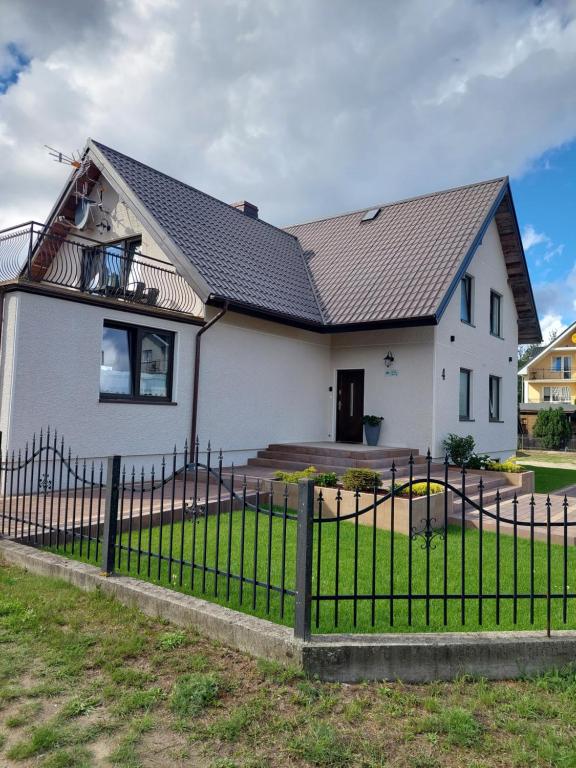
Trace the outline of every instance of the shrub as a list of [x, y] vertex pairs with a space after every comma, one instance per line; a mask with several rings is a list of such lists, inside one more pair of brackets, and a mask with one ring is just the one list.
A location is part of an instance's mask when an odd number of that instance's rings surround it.
[[374, 415], [363, 415], [363, 424], [370, 426], [378, 426], [383, 421], [383, 417]]
[[290, 484], [297, 484], [300, 479], [313, 479], [316, 486], [327, 487], [336, 487], [338, 482], [338, 475], [334, 472], [319, 473], [313, 465], [304, 470], [291, 472], [279, 471], [275, 472], [274, 477], [275, 480]]
[[466, 467], [470, 469], [491, 469], [490, 464], [493, 463], [490, 458], [489, 454], [480, 454], [472, 453], [467, 462]]
[[275, 480], [290, 484], [294, 483], [297, 484], [300, 479], [306, 479], [315, 478], [317, 474], [317, 469], [313, 466], [309, 466], [308, 468], [299, 471], [287, 472], [279, 470], [274, 475]]
[[315, 482], [315, 485], [328, 488], [333, 488], [337, 486], [338, 480], [338, 475], [334, 472], [318, 473], [314, 478]]
[[442, 445], [448, 456], [455, 465], [462, 467], [466, 465], [473, 453], [475, 445], [475, 441], [472, 435], [464, 437], [459, 436], [451, 432], [443, 441]]
[[378, 471], [367, 468], [348, 468], [342, 477], [342, 482], [343, 488], [347, 490], [372, 491], [376, 488], [380, 487], [382, 482], [380, 474]]
[[503, 462], [496, 460], [491, 460], [487, 468], [494, 471], [498, 471], [510, 473], [520, 473], [524, 471], [523, 467], [517, 464], [511, 460], [507, 460]]
[[[418, 482], [412, 485], [412, 497], [421, 497], [427, 495], [427, 488], [429, 484], [430, 495], [444, 492], [444, 486], [437, 483]], [[410, 494], [410, 490], [409, 487], [403, 487], [404, 483], [395, 483], [394, 488], [398, 496], [409, 498]], [[385, 492], [391, 492], [391, 488], [387, 488]]]
[[547, 450], [556, 450], [564, 448], [572, 433], [572, 428], [562, 408], [555, 408], [551, 407], [538, 413], [533, 430], [533, 435], [541, 440], [542, 447]]

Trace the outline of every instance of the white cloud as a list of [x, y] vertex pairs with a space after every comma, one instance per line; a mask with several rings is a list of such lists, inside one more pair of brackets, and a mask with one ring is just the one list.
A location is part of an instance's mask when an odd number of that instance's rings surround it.
[[45, 143], [70, 151], [81, 148], [88, 134], [225, 200], [247, 198], [259, 205], [263, 217], [279, 225], [502, 174], [521, 175], [541, 153], [576, 137], [576, 0], [550, 0], [546, 2], [484, 0], [408, 0], [402, 3], [337, 0], [197, 0], [193, 3], [161, 0], [1, 0], [0, 48], [13, 41], [32, 60], [29, 68], [0, 99], [0, 224], [45, 216], [66, 177], [66, 170], [51, 162], [42, 148]]
[[576, 266], [574, 266], [567, 276], [550, 281], [538, 283], [534, 287], [535, 298], [544, 338], [547, 339], [550, 330], [569, 326], [576, 318]]
[[552, 314], [545, 314], [540, 321], [543, 339], [546, 344], [551, 338], [559, 335], [567, 326], [560, 315]]
[[549, 237], [543, 233], [537, 233], [532, 224], [527, 224], [522, 233], [522, 242], [525, 252], [536, 246], [542, 244], [550, 245], [551, 242]]

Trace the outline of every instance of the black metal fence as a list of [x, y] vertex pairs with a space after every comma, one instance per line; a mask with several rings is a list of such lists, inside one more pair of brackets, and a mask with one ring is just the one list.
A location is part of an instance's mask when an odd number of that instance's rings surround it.
[[0, 231], [0, 282], [15, 280], [59, 286], [95, 296], [195, 315], [200, 315], [201, 302], [187, 281], [167, 263], [141, 253], [129, 243], [103, 243], [76, 235], [60, 236], [43, 225], [32, 222]]
[[569, 498], [519, 493], [498, 473], [477, 473], [434, 463], [429, 455], [422, 464], [411, 457], [407, 468], [391, 466], [386, 488], [373, 487], [369, 492], [317, 487], [310, 478], [294, 485], [244, 476], [224, 466], [222, 454], [196, 448], [191, 462], [187, 446], [164, 457], [148, 470], [113, 456], [103, 462], [75, 457], [58, 434], [43, 431], [19, 452], [0, 450], [0, 535], [99, 565], [103, 572], [145, 579], [294, 627], [297, 637], [308, 638], [310, 633], [498, 629], [557, 629], [576, 626], [576, 517]]

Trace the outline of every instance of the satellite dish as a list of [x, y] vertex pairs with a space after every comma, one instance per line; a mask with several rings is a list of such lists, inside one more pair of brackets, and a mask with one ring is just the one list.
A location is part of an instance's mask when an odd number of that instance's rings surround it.
[[90, 201], [84, 198], [81, 198], [78, 203], [75, 210], [74, 223], [76, 228], [82, 230], [86, 227], [90, 214], [90, 210], [91, 206]]

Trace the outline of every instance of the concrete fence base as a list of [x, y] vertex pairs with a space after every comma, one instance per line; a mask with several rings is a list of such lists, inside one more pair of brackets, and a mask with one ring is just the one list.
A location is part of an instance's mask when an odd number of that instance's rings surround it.
[[357, 682], [364, 680], [401, 680], [405, 682], [426, 682], [434, 680], [450, 680], [462, 675], [481, 676], [490, 679], [509, 679], [537, 673], [576, 662], [576, 631], [557, 631], [549, 638], [542, 632], [436, 633], [315, 636], [307, 643], [296, 640], [291, 629], [149, 583], [126, 576], [104, 577], [96, 567], [0, 538], [0, 556], [2, 560], [36, 574], [62, 579], [86, 591], [100, 590], [126, 605], [138, 608], [148, 615], [161, 618], [183, 627], [190, 627], [202, 634], [256, 657], [261, 657], [299, 668], [326, 681]]

